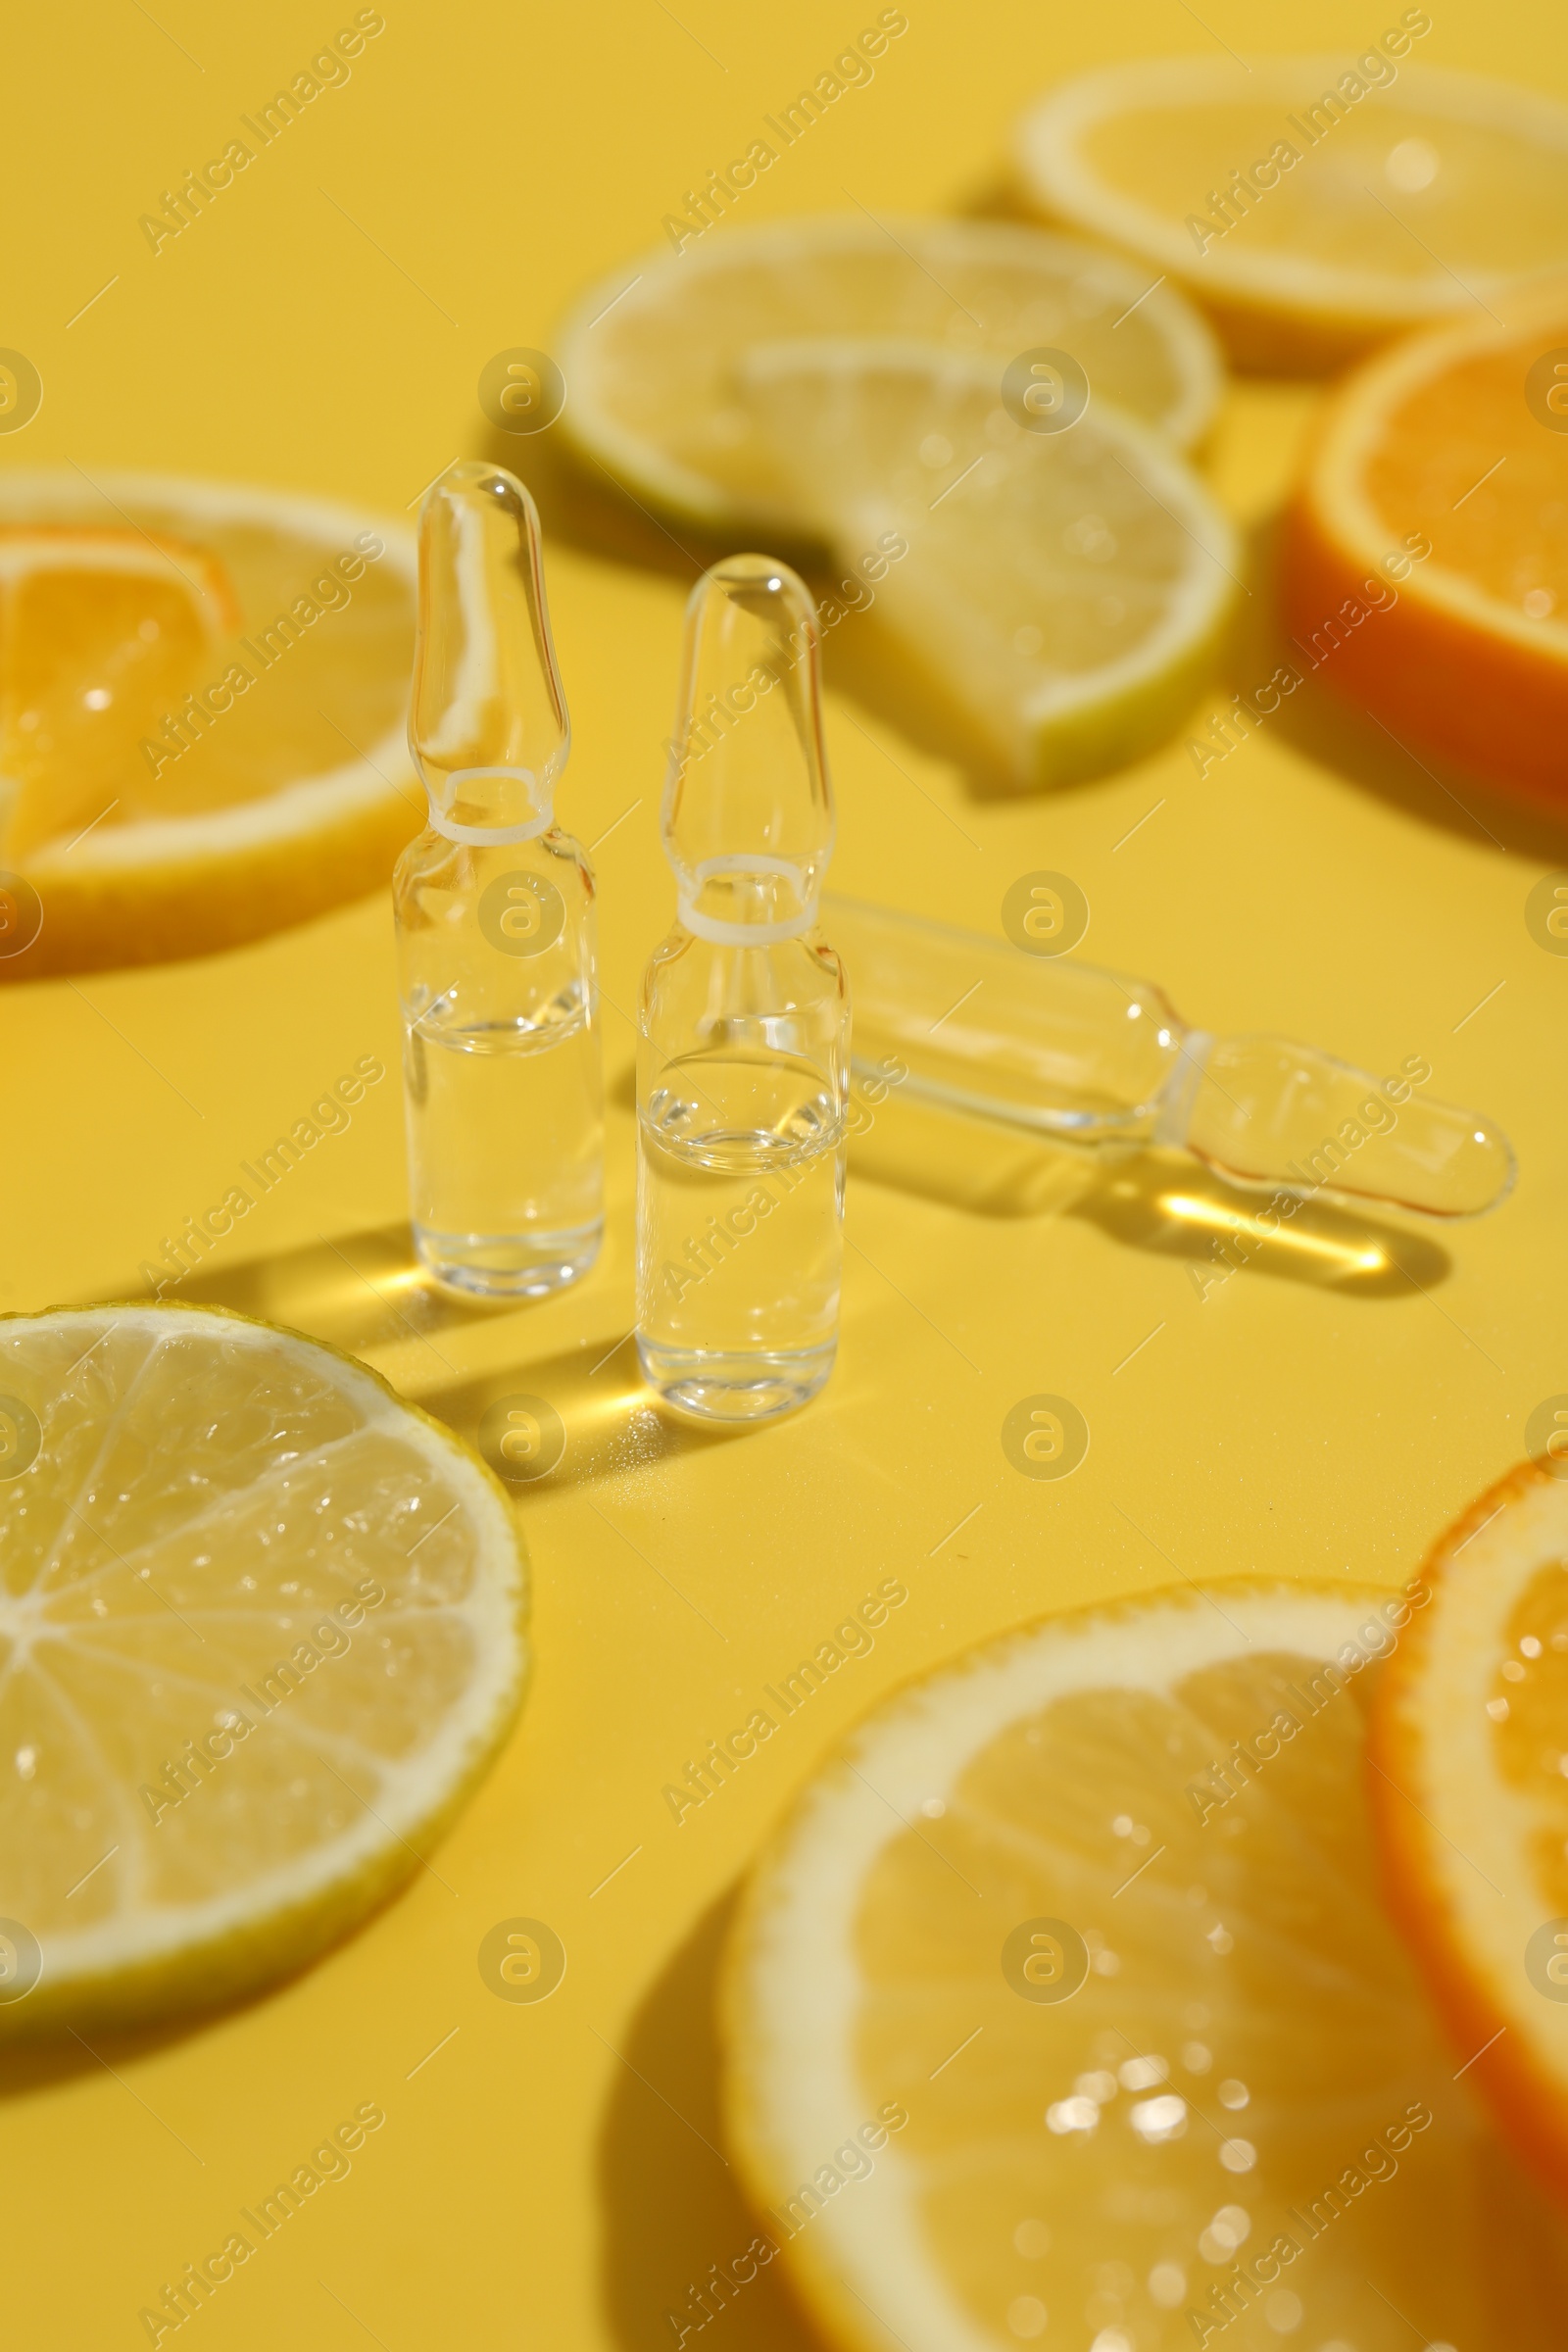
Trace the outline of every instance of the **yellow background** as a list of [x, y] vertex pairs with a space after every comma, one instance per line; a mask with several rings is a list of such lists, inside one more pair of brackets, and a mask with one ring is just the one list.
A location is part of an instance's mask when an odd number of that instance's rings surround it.
[[[1181, 1233], [1152, 1205], [1157, 1171], [1074, 1199], [1049, 1169], [974, 1136], [956, 1157], [889, 1112], [857, 1158], [841, 1361], [827, 1396], [795, 1421], [739, 1439], [678, 1434], [638, 1400], [629, 1348], [595, 1367], [631, 1321], [631, 1010], [641, 965], [672, 905], [655, 823], [687, 564], [664, 541], [547, 498], [551, 601], [578, 745], [560, 809], [602, 853], [612, 1216], [604, 1263], [578, 1296], [494, 1320], [425, 1307], [398, 1277], [405, 1194], [389, 915], [379, 901], [213, 962], [0, 992], [4, 1119], [0, 1280], [9, 1306], [124, 1294], [140, 1261], [362, 1054], [381, 1055], [389, 1080], [255, 1212], [204, 1290], [343, 1338], [460, 1428], [513, 1390], [548, 1396], [570, 1436], [564, 1469], [520, 1503], [536, 1578], [537, 1681], [520, 1731], [434, 1867], [343, 1950], [250, 2011], [149, 2047], [24, 2071], [1, 2110], [7, 2340], [31, 2349], [136, 2343], [138, 2310], [366, 2099], [387, 2126], [192, 2322], [207, 2348], [672, 2344], [662, 2312], [750, 2235], [719, 2147], [708, 2002], [723, 1906], [771, 1821], [842, 1726], [901, 1678], [1029, 1613], [1196, 1574], [1402, 1578], [1451, 1514], [1521, 1451], [1528, 1412], [1568, 1383], [1561, 1334], [1564, 961], [1531, 943], [1522, 906], [1562, 843], [1476, 794], [1480, 827], [1356, 730], [1303, 707], [1199, 778], [1179, 743], [1132, 771], [1048, 802], [981, 803], [861, 676], [853, 618], [829, 641], [827, 724], [841, 809], [835, 887], [995, 932], [1006, 885], [1042, 865], [1070, 872], [1094, 906], [1085, 956], [1160, 980], [1190, 1019], [1312, 1038], [1380, 1072], [1425, 1054], [1433, 1093], [1484, 1107], [1519, 1148], [1518, 1193], [1491, 1221], [1392, 1244], [1410, 1277], [1327, 1287], [1298, 1253], [1256, 1264], [1200, 1298]], [[838, 0], [776, 9], [623, 0], [606, 8], [386, 2], [384, 34], [188, 231], [154, 258], [136, 220], [353, 16], [320, 0], [247, 7], [100, 5], [29, 12], [9, 29], [5, 306], [0, 334], [42, 370], [44, 409], [0, 461], [184, 470], [326, 494], [397, 516], [455, 455], [496, 452], [473, 392], [493, 352], [541, 344], [578, 287], [659, 239], [661, 218], [877, 13]], [[882, 213], [973, 203], [995, 180], [1012, 110], [1051, 77], [1114, 53], [1212, 52], [1209, 30], [1175, 0], [1077, 9], [908, 0], [909, 31], [746, 199], [746, 219], [863, 203]], [[660, 1788], [889, 1573], [909, 1601], [716, 1798], [676, 1827]], [[1444, 0], [1421, 54], [1568, 94], [1568, 24], [1558, 11]], [[1221, 491], [1265, 540], [1315, 395], [1255, 385], [1233, 396], [1212, 459]], [[1368, 0], [1207, 1], [1205, 23], [1232, 48], [1362, 45], [1398, 13]], [[474, 1957], [493, 1923], [522, 1913], [551, 1923], [570, 1956], [564, 1984], [537, 2008], [492, 1998]], [[1011, 1405], [1039, 1391], [1068, 1395], [1092, 1426], [1089, 1458], [1061, 1484], [1017, 1476], [998, 1435]], [[727, 2327], [764, 2348], [800, 2341], [769, 2272]], [[1367, 1227], [1320, 1212], [1319, 1236], [1354, 1242]]]

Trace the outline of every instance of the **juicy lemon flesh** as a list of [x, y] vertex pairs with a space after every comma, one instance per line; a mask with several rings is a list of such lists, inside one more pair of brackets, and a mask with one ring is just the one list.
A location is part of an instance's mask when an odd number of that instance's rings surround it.
[[[25, 756], [25, 836], [7, 845], [12, 853], [66, 839], [112, 802], [105, 829], [151, 817], [187, 817], [266, 798], [290, 785], [352, 764], [396, 726], [405, 705], [413, 652], [413, 593], [405, 577], [388, 562], [369, 563], [352, 584], [332, 577], [327, 567], [355, 549], [281, 526], [214, 518], [205, 548], [225, 573], [239, 607], [240, 626], [217, 639], [176, 624], [172, 614], [183, 594], [177, 583], [115, 580], [102, 636], [83, 646], [81, 614], [106, 597], [103, 576], [39, 583], [38, 603], [13, 653], [0, 650], [6, 702], [18, 716], [5, 725], [0, 772], [5, 772], [11, 743], [48, 735], [49, 749]], [[135, 693], [109, 704], [96, 730], [74, 705], [108, 661], [136, 664], [143, 622], [155, 622], [171, 655], [162, 670], [143, 664]], [[188, 749], [162, 740], [165, 719], [179, 715], [182, 697], [222, 683], [237, 662], [253, 679], [205, 729], [185, 718]], [[136, 516], [150, 532], [191, 533], [192, 515], [149, 502]], [[32, 677], [51, 682], [46, 711], [28, 689]], [[40, 709], [38, 729], [25, 729], [21, 713]], [[145, 739], [157, 747], [152, 760], [140, 749]], [[90, 772], [79, 764], [90, 741]]]
[[1138, 457], [1089, 410], [1070, 429], [1050, 435], [1023, 429], [998, 403], [994, 389], [929, 372], [871, 367], [859, 372], [754, 374], [748, 393], [847, 562], [874, 552], [884, 531], [901, 532], [909, 552], [890, 565], [875, 591], [886, 621], [915, 646], [1006, 765], [1022, 773], [1031, 764], [1037, 727], [1057, 693], [1136, 656], [1199, 570], [1212, 586], [1213, 564], [1138, 473]]
[[[0, 1914], [22, 1921], [43, 1942], [104, 1926], [143, 1925], [289, 1875], [407, 1797], [407, 1776], [476, 1679], [478, 1543], [455, 1448], [411, 1441], [393, 1404], [373, 1419], [330, 1353], [278, 1334], [236, 1342], [205, 1316], [157, 1332], [133, 1311], [0, 1328], [0, 1411], [16, 1431], [15, 1399], [34, 1413], [43, 1439], [29, 1469], [0, 1481]], [[201, 1767], [190, 1744], [228, 1740], [231, 1752]]]
[[[1200, 1823], [1186, 1787], [1289, 1710], [1300, 1718], [1319, 1661], [1262, 1650], [1189, 1675], [1172, 1695], [1089, 1689], [1009, 1726], [970, 1760], [940, 1816], [891, 1839], [862, 1889], [855, 1936], [863, 1989], [854, 2048], [868, 2104], [896, 2096], [909, 2111], [900, 2156], [913, 2168], [921, 2236], [984, 2341], [1079, 2347], [1093, 2338], [1161, 2352], [1198, 2340], [1191, 2320], [1234, 2263], [1263, 2256], [1282, 2233], [1303, 2249], [1224, 2331], [1223, 2342], [1252, 2352], [1293, 2340], [1402, 2352], [1411, 2313], [1433, 2337], [1490, 2349], [1550, 2343], [1549, 2279], [1568, 2280], [1563, 2242], [1476, 2117], [1378, 1895], [1360, 1775], [1368, 1675], [1334, 1697], [1227, 1803]], [[1083, 1989], [1057, 2005], [1020, 1999], [1000, 1973], [998, 1925], [1040, 1918], [1077, 1925], [1093, 1954]], [[1429, 2115], [1397, 2153], [1387, 2136]]]
[[781, 498], [790, 486], [738, 389], [736, 367], [749, 346], [797, 337], [883, 336], [918, 339], [952, 351], [996, 353], [1004, 361], [1031, 347], [1070, 347], [1103, 397], [1157, 425], [1174, 412], [1186, 389], [1157, 318], [1136, 311], [1116, 324], [1131, 301], [1124, 265], [1110, 270], [1088, 247], [1068, 271], [1043, 255], [1037, 267], [959, 255], [946, 247], [932, 255], [932, 274], [890, 243], [882, 250], [739, 251], [731, 266], [694, 269], [672, 280], [660, 275], [646, 300], [634, 293], [591, 333], [595, 398], [610, 419], [741, 501]]
[[1497, 1778], [1527, 1812], [1529, 1867], [1540, 1896], [1542, 1918], [1568, 1917], [1568, 1566], [1554, 1564], [1537, 1571], [1516, 1602], [1506, 1629], [1507, 1659], [1500, 1661], [1489, 1706], [1494, 1719], [1490, 1738]]
[[1210, 191], [1224, 193], [1234, 169], [1246, 175], [1283, 140], [1296, 148], [1299, 160], [1257, 197], [1208, 254], [1299, 254], [1351, 272], [1419, 280], [1443, 275], [1435, 252], [1456, 272], [1523, 274], [1560, 265], [1568, 247], [1568, 155], [1504, 126], [1440, 115], [1377, 92], [1348, 104], [1313, 146], [1305, 114], [1335, 82], [1303, 81], [1296, 102], [1140, 105], [1093, 123], [1082, 137], [1085, 160], [1097, 177], [1180, 222], [1192, 214], [1210, 226]]
[[[0, 582], [0, 849], [19, 859], [45, 841], [97, 820], [120, 821], [138, 788], [136, 745], [193, 684], [213, 634], [202, 603], [171, 569], [165, 574], [74, 566], [67, 533], [60, 546], [40, 555], [38, 566]], [[126, 533], [132, 552], [140, 553], [139, 535]]]
[[1544, 430], [1521, 396], [1523, 376], [1536, 356], [1556, 340], [1568, 343], [1567, 318], [1557, 330], [1478, 351], [1440, 369], [1407, 389], [1391, 411], [1365, 464], [1365, 491], [1378, 515], [1388, 521], [1391, 547], [1435, 515], [1443, 517], [1438, 558], [1518, 613], [1541, 619], [1568, 617], [1568, 434]]

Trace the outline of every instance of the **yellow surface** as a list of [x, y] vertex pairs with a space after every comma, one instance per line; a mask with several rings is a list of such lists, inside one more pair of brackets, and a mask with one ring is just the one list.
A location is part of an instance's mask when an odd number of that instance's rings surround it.
[[[521, 1506], [536, 1572], [537, 1681], [519, 1734], [427, 1876], [343, 1951], [252, 2010], [149, 2050], [85, 2053], [18, 2082], [3, 2114], [9, 2328], [29, 2348], [144, 2343], [137, 2311], [368, 2102], [387, 2120], [193, 2322], [208, 2349], [538, 2342], [633, 2352], [674, 2342], [662, 2313], [751, 2237], [716, 2141], [708, 2000], [717, 1917], [763, 1829], [844, 1722], [907, 1673], [1038, 1609], [1166, 1582], [1175, 1569], [1401, 1578], [1468, 1495], [1519, 1454], [1530, 1409], [1568, 1386], [1556, 1329], [1567, 1132], [1560, 1044], [1568, 964], [1533, 944], [1523, 905], [1565, 840], [1466, 791], [1474, 821], [1381, 739], [1300, 707], [1199, 776], [1182, 746], [1060, 800], [983, 804], [909, 719], [906, 694], [857, 615], [830, 636], [828, 731], [841, 803], [837, 887], [999, 932], [1004, 891], [1042, 866], [1073, 874], [1094, 907], [1084, 956], [1158, 978], [1196, 1020], [1303, 1035], [1383, 1072], [1425, 1054], [1433, 1091], [1485, 1107], [1520, 1148], [1519, 1192], [1491, 1222], [1398, 1245], [1410, 1273], [1336, 1291], [1320, 1277], [1368, 1228], [1318, 1218], [1318, 1251], [1250, 1264], [1200, 1298], [1157, 1190], [1205, 1199], [1187, 1171], [1142, 1171], [1077, 1201], [1016, 1152], [954, 1153], [887, 1109], [859, 1153], [840, 1367], [823, 1400], [777, 1430], [706, 1441], [666, 1428], [639, 1403], [627, 1349], [600, 1364], [631, 1320], [630, 1012], [640, 967], [672, 904], [654, 825], [688, 561], [655, 529], [544, 480], [528, 442], [506, 443], [545, 505], [557, 638], [578, 742], [561, 809], [598, 853], [605, 917], [612, 1228], [603, 1265], [579, 1297], [494, 1320], [419, 1308], [393, 1233], [406, 1214], [389, 917], [373, 903], [220, 960], [0, 994], [5, 1103], [0, 1278], [9, 1304], [110, 1295], [364, 1054], [388, 1064], [343, 1132], [324, 1138], [214, 1259], [204, 1289], [357, 1342], [418, 1400], [469, 1429], [490, 1397], [524, 1391], [555, 1401], [570, 1438], [564, 1467]], [[541, 344], [576, 287], [659, 237], [661, 218], [876, 16], [808, 0], [784, 13], [618, 0], [614, 11], [409, 7], [205, 215], [154, 256], [136, 220], [308, 60], [340, 20], [298, 4], [229, 14], [167, 0], [12, 27], [11, 214], [1, 338], [40, 369], [45, 404], [0, 461], [185, 468], [336, 496], [397, 514], [455, 455], [498, 452], [473, 388], [495, 352]], [[1079, 14], [926, 4], [877, 66], [745, 199], [755, 216], [860, 202], [882, 212], [969, 201], [995, 182], [1011, 110], [1051, 76], [1111, 54], [1198, 48], [1209, 35], [1163, 0]], [[910, 1600], [724, 1791], [676, 1826], [660, 1788], [890, 1572]], [[1554, 10], [1453, 0], [1425, 53], [1568, 95], [1568, 27]], [[1315, 395], [1277, 385], [1236, 395], [1215, 446], [1218, 485], [1261, 534]], [[1071, 1396], [1093, 1432], [1088, 1459], [1063, 1483], [1016, 1475], [999, 1438], [1013, 1403], [1042, 1391]], [[492, 1998], [475, 1958], [488, 1930], [517, 1916], [547, 1921], [567, 1949], [566, 1979], [542, 2006]], [[1262, 29], [1274, 46], [1360, 46], [1383, 22], [1348, 0], [1281, 1]], [[767, 2273], [729, 2327], [767, 2352], [798, 2342]], [[1259, 36], [1255, 10], [1216, 0], [1202, 14], [1233, 48]], [[1260, 597], [1232, 684], [1269, 676]], [[1205, 1265], [1217, 1208], [1190, 1243]]]

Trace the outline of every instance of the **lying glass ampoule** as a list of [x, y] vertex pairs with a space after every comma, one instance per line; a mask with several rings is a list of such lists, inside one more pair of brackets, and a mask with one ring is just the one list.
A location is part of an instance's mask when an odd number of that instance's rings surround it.
[[537, 513], [528, 492], [511, 473], [473, 460], [453, 465], [426, 496], [420, 516], [418, 614], [409, 743], [429, 802], [429, 826], [401, 854], [394, 879], [413, 1227], [419, 1259], [443, 1284], [496, 1298], [541, 1295], [579, 1278], [595, 1260], [603, 1233], [603, 1099], [595, 968], [595, 880], [586, 851], [554, 823], [553, 791], [569, 753], [570, 732], [549, 627]]
[[639, 1016], [638, 1347], [644, 1374], [659, 1395], [689, 1414], [733, 1424], [775, 1415], [806, 1402], [828, 1379], [836, 1351], [841, 1277], [850, 1007], [841, 962], [816, 932], [817, 898], [833, 845], [834, 819], [820, 722], [818, 625], [813, 601], [794, 571], [765, 556], [740, 555], [713, 566], [697, 584], [688, 605], [681, 688], [662, 807], [662, 841], [678, 886], [677, 921], [647, 966]]
[[937, 1104], [1101, 1154], [1149, 1148], [1186, 1151], [1233, 1184], [1275, 1192], [1332, 1192], [1440, 1217], [1475, 1215], [1496, 1204], [1512, 1187], [1516, 1162], [1506, 1137], [1483, 1115], [1423, 1095], [1432, 1067], [1417, 1054], [1381, 1078], [1306, 1046], [1267, 1034], [1219, 1038], [1188, 1026], [1157, 987], [1058, 955], [1036, 956], [1004, 942], [870, 905], [829, 898], [830, 922], [856, 975], [856, 1069], [885, 1087], [888, 1063], [906, 1071], [907, 1092]]

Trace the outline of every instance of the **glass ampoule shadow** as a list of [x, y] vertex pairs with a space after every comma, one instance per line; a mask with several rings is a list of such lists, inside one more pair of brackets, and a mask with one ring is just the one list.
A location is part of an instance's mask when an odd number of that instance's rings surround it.
[[1451, 1271], [1450, 1256], [1433, 1236], [1324, 1197], [1302, 1198], [1291, 1217], [1270, 1213], [1274, 1194], [1231, 1185], [1189, 1154], [1145, 1149], [1117, 1157], [1095, 1158], [890, 1093], [869, 1125], [851, 1135], [851, 1182], [865, 1179], [976, 1214], [1004, 1219], [1070, 1215], [1093, 1224], [1120, 1245], [1191, 1262], [1199, 1297], [1234, 1273], [1259, 1274], [1366, 1298], [1409, 1297], [1412, 1285], [1431, 1291]]
[[[384, 1351], [398, 1353], [394, 1382], [489, 1457], [515, 1495], [581, 1485], [729, 1440], [739, 1432], [709, 1430], [659, 1412], [638, 1369], [631, 1334], [607, 1300], [590, 1333], [577, 1347], [541, 1353], [532, 1317], [551, 1300], [470, 1300], [436, 1284], [418, 1261], [407, 1223], [318, 1241], [267, 1256], [200, 1269], [165, 1296], [177, 1302], [221, 1306], [288, 1327], [373, 1362]], [[540, 1480], [514, 1479], [482, 1440], [485, 1413], [520, 1396], [545, 1401], [560, 1418], [566, 1441], [560, 1461]], [[495, 1331], [501, 1359], [478, 1374], [456, 1365], [441, 1351], [444, 1338]]]
[[1070, 1211], [1127, 1246], [1182, 1257], [1202, 1274], [1195, 1288], [1206, 1297], [1211, 1281], [1224, 1282], [1232, 1273], [1254, 1272], [1367, 1298], [1409, 1297], [1413, 1286], [1430, 1292], [1452, 1270], [1448, 1253], [1427, 1236], [1317, 1199], [1301, 1198], [1290, 1219], [1270, 1208], [1274, 1194], [1239, 1189], [1184, 1154], [1146, 1152], [1111, 1169]]
[[503, 1315], [527, 1315], [544, 1300], [505, 1299], [494, 1303], [458, 1295], [434, 1282], [417, 1259], [409, 1224], [399, 1223], [308, 1244], [251, 1259], [203, 1265], [164, 1295], [172, 1302], [219, 1305], [296, 1329], [354, 1354], [493, 1322]]
[[[617, 1338], [612, 1332], [542, 1357], [522, 1357], [506, 1367], [420, 1394], [419, 1404], [480, 1451], [517, 1501], [601, 1483], [673, 1459], [735, 1442], [767, 1424], [699, 1424], [662, 1409], [642, 1376], [631, 1331]], [[545, 1424], [550, 1466], [535, 1471], [532, 1438], [521, 1469], [514, 1466], [499, 1448], [496, 1431], [517, 1407], [527, 1416], [522, 1426]]]

